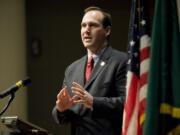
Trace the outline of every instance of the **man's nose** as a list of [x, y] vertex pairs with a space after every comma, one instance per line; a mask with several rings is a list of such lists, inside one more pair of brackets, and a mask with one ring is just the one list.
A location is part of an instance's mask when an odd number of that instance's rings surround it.
[[85, 32], [90, 32], [90, 26], [87, 25], [85, 28]]

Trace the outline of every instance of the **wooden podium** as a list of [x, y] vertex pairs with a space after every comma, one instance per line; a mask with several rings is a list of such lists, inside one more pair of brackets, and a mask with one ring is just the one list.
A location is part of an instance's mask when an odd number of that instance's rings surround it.
[[10, 133], [8, 134], [13, 135], [52, 135], [52, 134], [48, 132], [48, 131], [33, 124], [22, 120], [19, 118], [17, 117], [19, 116], [8, 116], [4, 117], [1, 117], [1, 123], [7, 127], [9, 130], [10, 128]]

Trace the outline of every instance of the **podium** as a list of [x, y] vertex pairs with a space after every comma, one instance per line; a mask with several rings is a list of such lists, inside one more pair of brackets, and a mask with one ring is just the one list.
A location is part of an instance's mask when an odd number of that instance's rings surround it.
[[19, 116], [4, 116], [6, 117], [1, 117], [1, 123], [7, 127], [9, 129], [10, 129], [11, 132], [8, 134], [13, 135], [53, 135], [50, 133], [46, 130], [42, 128], [38, 127], [38, 126], [26, 121], [22, 120], [19, 118], [17, 117]]

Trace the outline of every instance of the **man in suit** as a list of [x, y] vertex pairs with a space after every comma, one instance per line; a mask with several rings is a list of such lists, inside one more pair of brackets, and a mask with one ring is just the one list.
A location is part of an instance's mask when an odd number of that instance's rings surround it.
[[111, 16], [98, 7], [90, 7], [85, 9], [83, 18], [81, 24], [81, 36], [84, 47], [87, 49], [87, 55], [78, 60], [74, 62], [66, 69], [63, 88], [60, 91], [57, 96], [56, 105], [53, 111], [53, 116], [56, 122], [60, 124], [68, 122], [71, 122], [72, 132], [73, 135], [120, 135], [121, 131], [122, 120], [123, 106], [125, 98], [126, 71], [127, 55], [110, 47], [109, 42], [111, 31]]

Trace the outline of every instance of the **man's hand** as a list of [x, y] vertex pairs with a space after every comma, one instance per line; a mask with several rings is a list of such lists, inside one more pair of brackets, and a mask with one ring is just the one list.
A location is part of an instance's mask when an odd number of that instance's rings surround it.
[[86, 107], [92, 109], [93, 105], [93, 96], [89, 93], [79, 84], [75, 82], [73, 82], [73, 85], [71, 89], [72, 89], [72, 92], [76, 95], [73, 97], [77, 97], [75, 98], [73, 98], [74, 103], [80, 103], [84, 105]]
[[74, 105], [74, 103], [68, 92], [67, 86], [65, 86], [58, 94], [57, 96], [56, 105], [58, 111], [62, 112], [70, 108]]

